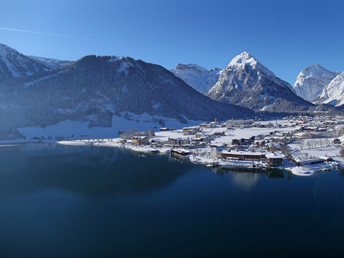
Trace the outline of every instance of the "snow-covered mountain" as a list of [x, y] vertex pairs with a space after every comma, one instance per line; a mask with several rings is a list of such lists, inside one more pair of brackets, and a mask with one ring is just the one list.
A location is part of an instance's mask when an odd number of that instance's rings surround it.
[[50, 58], [41, 57], [33, 56], [28, 56], [28, 57], [45, 65], [46, 66], [51, 68], [52, 69], [56, 69], [62, 67], [60, 66], [65, 66], [71, 63], [71, 61], [65, 60], [61, 60]]
[[40, 73], [44, 73], [52, 70], [52, 68], [42, 63], [32, 59], [7, 46], [3, 44], [0, 44], [0, 81], [13, 78], [17, 78], [29, 76]]
[[178, 64], [176, 67], [171, 70], [175, 75], [183, 80], [189, 85], [195, 89], [199, 92], [205, 94], [217, 81], [220, 75], [221, 69], [217, 68], [211, 69], [209, 70], [203, 67], [199, 66], [195, 64]]
[[45, 127], [65, 121], [76, 121], [88, 123], [89, 127], [104, 127], [113, 128], [116, 133], [120, 125], [115, 123], [123, 120], [135, 122], [138, 116], [145, 117], [145, 121], [152, 121], [158, 126], [164, 126], [166, 120], [171, 119], [185, 123], [189, 121], [208, 121], [216, 119], [220, 120], [253, 116], [254, 112], [246, 108], [214, 101], [198, 92], [172, 73], [161, 66], [147, 63], [127, 57], [104, 57], [88, 56], [44, 75], [38, 74], [24, 78], [0, 82], [0, 89], [8, 89], [0, 94], [1, 103], [0, 112], [4, 115], [0, 116], [0, 129], [4, 129], [3, 125], [15, 127]]
[[323, 103], [328, 104], [339, 107], [344, 105], [344, 72], [342, 72], [337, 75], [329, 84], [325, 86], [319, 97], [314, 101], [317, 103]]
[[307, 110], [312, 104], [302, 99], [295, 94], [290, 84], [278, 78], [268, 69], [247, 52], [244, 52], [232, 59], [228, 66], [223, 70], [217, 82], [206, 94], [211, 98], [226, 103], [235, 104], [251, 108], [255, 110], [285, 112]]
[[335, 78], [338, 73], [332, 72], [324, 68], [318, 64], [314, 64], [307, 67], [301, 72], [299, 74], [293, 87], [297, 95], [301, 97], [306, 100], [311, 101], [315, 100], [316, 98], [320, 96], [324, 88]]

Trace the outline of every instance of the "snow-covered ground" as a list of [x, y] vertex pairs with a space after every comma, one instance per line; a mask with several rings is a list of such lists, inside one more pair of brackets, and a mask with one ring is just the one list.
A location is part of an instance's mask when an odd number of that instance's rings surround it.
[[[280, 134], [292, 132], [300, 129], [300, 126], [293, 126], [288, 120], [278, 120], [273, 123], [269, 122], [260, 122], [258, 127], [254, 125], [248, 126], [237, 126], [229, 127], [224, 124], [218, 124], [213, 126], [193, 127], [198, 129], [200, 134], [211, 139], [211, 143], [198, 147], [190, 149], [191, 154], [187, 157], [191, 162], [208, 166], [219, 166], [225, 168], [265, 169], [268, 167], [266, 161], [257, 161], [222, 159], [211, 145], [220, 146], [224, 144], [231, 145], [233, 139], [249, 138], [253, 136], [268, 136], [276, 133]], [[320, 139], [298, 140], [288, 145], [288, 146], [294, 158], [302, 160], [318, 157], [331, 157], [340, 162], [326, 162], [314, 165], [300, 166], [287, 161], [278, 168], [289, 170], [295, 175], [304, 176], [312, 175], [316, 172], [330, 170], [339, 168], [342, 160], [339, 156], [340, 146], [332, 145], [332, 139]], [[170, 153], [173, 147], [167, 144], [169, 138], [191, 139], [197, 136], [193, 135], [185, 135], [181, 129], [177, 130], [172, 130], [156, 132], [154, 136], [149, 139], [152, 141], [164, 143], [162, 147], [157, 147], [150, 145], [134, 145], [131, 140], [125, 141], [119, 138], [94, 139], [67, 141], [60, 141], [59, 144], [72, 145], [85, 145], [124, 148], [138, 152], [147, 153], [160, 153], [165, 154]], [[224, 133], [224, 135], [214, 136], [215, 133]], [[265, 128], [262, 126], [270, 124]], [[263, 155], [268, 154], [263, 152]]]
[[[186, 126], [196, 125], [200, 123], [199, 121], [189, 121], [185, 124], [176, 119], [153, 116], [146, 114], [139, 115], [133, 114], [127, 114], [122, 116], [118, 116], [114, 115], [112, 118], [112, 127], [90, 127], [89, 122], [77, 121], [64, 121], [52, 126], [42, 127], [32, 127], [18, 128], [19, 132], [28, 139], [32, 139], [34, 137], [56, 137], [54, 136], [63, 137], [70, 137], [81, 138], [86, 135], [90, 138], [102, 138], [119, 137], [119, 131], [126, 131], [132, 128], [139, 130], [157, 129], [161, 127], [176, 128], [180, 128]], [[160, 125], [159, 121], [164, 121], [164, 126]]]
[[[327, 140], [325, 143], [325, 139], [320, 139], [314, 138], [316, 139], [303, 140], [303, 144], [301, 140], [295, 141], [292, 143], [288, 144], [294, 158], [299, 159], [306, 159], [320, 157], [331, 157], [344, 162], [344, 158], [340, 156], [340, 152], [341, 146], [339, 145], [334, 145], [330, 143], [333, 139], [329, 139], [328, 143]], [[320, 145], [320, 143], [322, 140], [324, 144]], [[318, 143], [317, 147], [315, 144]]]
[[91, 137], [98, 137], [100, 138], [105, 136], [110, 137], [114, 137], [118, 134], [113, 128], [107, 127], [94, 127], [90, 128], [88, 122], [68, 121], [64, 121], [52, 126], [44, 127], [45, 128], [39, 127], [31, 127], [19, 128], [18, 131], [24, 136], [28, 139], [32, 139], [34, 137], [56, 137], [54, 136], [61, 137], [71, 137], [71, 136], [79, 138], [83, 135], [87, 135]]
[[301, 176], [310, 176], [317, 172], [320, 172], [334, 170], [342, 168], [341, 163], [335, 162], [326, 162], [317, 164], [301, 166], [295, 166], [288, 168], [287, 169], [291, 171], [294, 175]]
[[[221, 123], [200, 124], [196, 121], [191, 121], [186, 125], [172, 119], [164, 121], [164, 128], [184, 128], [158, 131], [162, 127], [159, 123], [157, 117], [152, 117], [144, 114], [139, 116], [121, 117], [113, 116], [112, 128], [89, 128], [87, 122], [66, 121], [50, 127], [42, 128], [22, 128], [18, 130], [27, 137], [28, 141], [32, 141], [32, 137], [53, 136], [42, 141], [54, 141], [54, 136], [74, 136], [74, 140], [57, 141], [58, 144], [80, 146], [97, 146], [121, 148], [143, 153], [154, 153], [167, 154], [176, 147], [168, 144], [169, 138], [187, 140], [190, 153], [187, 157], [191, 162], [208, 166], [219, 166], [225, 168], [266, 169], [268, 166], [265, 159], [256, 161], [248, 160], [234, 160], [233, 156], [229, 158], [215, 146], [225, 146], [223, 150], [228, 152], [232, 148], [231, 155], [233, 155], [233, 140], [248, 139], [254, 136], [266, 141], [268, 145], [258, 147], [255, 141], [250, 150], [247, 145], [244, 150], [245, 155], [252, 155], [251, 150], [255, 152], [254, 155], [261, 152], [262, 157], [268, 157], [273, 143], [275, 147], [281, 144], [272, 141], [284, 140], [291, 135], [298, 136], [303, 134], [301, 127], [317, 124], [320, 129], [322, 124], [314, 121], [292, 120], [256, 121], [234, 120]], [[312, 175], [316, 172], [337, 169], [344, 165], [344, 160], [340, 155], [341, 145], [332, 144], [333, 138], [325, 138], [321, 132], [322, 138], [316, 138], [302, 139], [296, 139], [287, 145], [292, 156], [291, 160], [285, 159], [283, 165], [277, 168], [291, 171], [294, 175], [305, 176]], [[118, 138], [119, 131], [128, 131], [129, 127], [141, 131], [154, 128], [156, 135], [149, 138], [150, 142], [148, 145], [137, 145], [131, 139], [125, 140]], [[318, 159], [323, 157], [329, 157], [335, 160], [312, 165], [298, 165], [292, 160], [301, 160]], [[333, 134], [343, 126], [339, 124], [327, 128], [326, 135]], [[323, 119], [322, 123], [327, 123], [334, 120]], [[274, 150], [279, 157], [281, 152]], [[190, 135], [185, 132], [189, 130]], [[344, 137], [340, 138], [343, 142]], [[200, 140], [201, 144], [196, 142]]]

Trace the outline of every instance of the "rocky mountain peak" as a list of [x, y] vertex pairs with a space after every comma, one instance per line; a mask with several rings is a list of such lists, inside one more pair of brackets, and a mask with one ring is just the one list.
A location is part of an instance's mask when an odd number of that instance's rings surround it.
[[334, 106], [343, 106], [344, 104], [344, 72], [340, 73], [338, 73], [336, 77], [332, 80], [331, 80], [329, 84], [324, 87], [318, 99], [316, 99], [316, 103], [321, 103], [330, 104]]
[[[262, 110], [267, 111], [272, 104], [278, 99], [286, 100], [289, 104], [295, 101], [299, 104], [307, 106], [311, 104], [304, 101], [296, 96], [290, 84], [280, 79], [272, 72], [251, 55], [247, 52], [243, 52], [232, 59], [228, 66], [224, 69], [215, 85], [206, 94], [211, 98], [222, 102], [241, 105], [247, 107], [257, 110]], [[279, 100], [279, 107], [286, 108], [284, 101], [283, 103]]]
[[186, 70], [192, 70], [201, 72], [205, 72], [209, 71], [207, 69], [196, 64], [177, 64], [177, 65], [173, 70], [177, 71]]
[[257, 71], [255, 72], [263, 73], [271, 77], [275, 77], [274, 73], [267, 68], [263, 65], [254, 57], [249, 53], [245, 51], [233, 58], [229, 64], [226, 68], [228, 70], [246, 70], [244, 71], [249, 72], [252, 70]]
[[199, 92], [204, 94], [205, 93], [215, 84], [218, 79], [220, 75], [221, 69], [217, 68], [211, 69], [209, 70], [205, 68], [195, 64], [178, 64], [175, 68], [171, 70], [172, 73], [181, 79]]
[[336, 77], [337, 73], [328, 70], [318, 64], [313, 64], [308, 66], [302, 71], [299, 74], [293, 87], [297, 95], [309, 101], [312, 101], [318, 97], [319, 97], [325, 87]]
[[243, 65], [247, 64], [254, 65], [258, 62], [251, 54], [245, 51], [240, 54], [234, 57], [229, 64], [229, 66]]

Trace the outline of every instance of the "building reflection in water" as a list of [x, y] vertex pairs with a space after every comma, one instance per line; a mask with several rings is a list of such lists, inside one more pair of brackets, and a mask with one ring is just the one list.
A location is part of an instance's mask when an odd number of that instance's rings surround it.
[[212, 169], [216, 174], [217, 175], [222, 178], [226, 177], [230, 177], [230, 178], [234, 184], [240, 187], [245, 189], [249, 189], [255, 186], [260, 178], [265, 175], [268, 178], [278, 178], [282, 179], [286, 177], [286, 175], [290, 177], [288, 172], [282, 170], [274, 169], [264, 171], [236, 170], [238, 171], [233, 170], [223, 169], [216, 167], [217, 168], [212, 168]]

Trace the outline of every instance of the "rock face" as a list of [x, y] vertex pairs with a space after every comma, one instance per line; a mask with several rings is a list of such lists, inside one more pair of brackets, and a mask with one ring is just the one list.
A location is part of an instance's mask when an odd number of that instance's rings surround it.
[[312, 104], [302, 99], [295, 94], [290, 84], [278, 78], [268, 69], [247, 52], [244, 52], [237, 56], [236, 56], [222, 72], [216, 84], [208, 91], [206, 95], [215, 100], [227, 103], [241, 105], [256, 110], [270, 111], [279, 112], [303, 110], [307, 110]]
[[318, 64], [314, 64], [307, 67], [301, 72], [299, 74], [293, 87], [297, 95], [308, 101], [312, 101], [319, 97], [326, 86], [336, 77], [338, 73], [333, 72], [329, 71]]
[[180, 78], [189, 85], [201, 93], [204, 94], [216, 83], [220, 75], [221, 71], [221, 69], [217, 68], [208, 70], [208, 69], [202, 67], [195, 64], [178, 64], [175, 68], [170, 71], [176, 75], [176, 76]]
[[0, 81], [0, 111], [2, 115], [0, 119], [0, 130], [5, 131], [10, 127], [45, 126], [53, 125], [66, 120], [89, 122], [89, 126], [111, 127], [112, 119], [114, 115], [131, 119], [130, 114], [139, 114], [156, 117], [160, 120], [167, 118], [173, 118], [182, 122], [190, 120], [201, 121], [219, 120], [245, 117], [254, 115], [253, 111], [242, 107], [221, 103], [210, 99], [192, 88], [172, 73], [161, 66], [147, 63], [127, 57], [105, 57], [87, 56], [66, 66], [46, 72], [39, 71], [31, 76], [21, 77], [13, 77], [7, 80]]
[[344, 105], [344, 72], [342, 72], [337, 75], [329, 84], [325, 86], [320, 95], [315, 101], [315, 103], [322, 103], [329, 104], [334, 106], [339, 107]]

